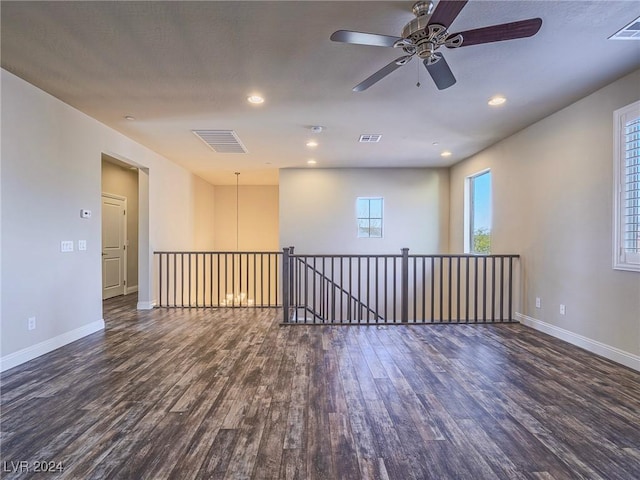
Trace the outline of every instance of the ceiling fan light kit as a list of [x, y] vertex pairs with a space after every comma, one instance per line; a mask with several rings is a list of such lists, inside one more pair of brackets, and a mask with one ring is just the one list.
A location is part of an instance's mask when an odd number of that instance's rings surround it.
[[542, 20], [537, 18], [484, 27], [456, 33], [450, 33], [449, 28], [469, 0], [440, 0], [434, 9], [432, 0], [415, 2], [412, 11], [416, 17], [406, 24], [402, 31], [402, 38], [385, 35], [345, 30], [338, 30], [331, 35], [330, 39], [337, 42], [397, 48], [403, 51], [403, 55], [382, 68], [353, 88], [357, 92], [365, 90], [408, 62], [415, 56], [419, 57], [439, 90], [443, 90], [455, 84], [456, 80], [442, 53], [437, 51], [443, 47], [451, 49], [467, 46], [535, 36], [542, 24]]

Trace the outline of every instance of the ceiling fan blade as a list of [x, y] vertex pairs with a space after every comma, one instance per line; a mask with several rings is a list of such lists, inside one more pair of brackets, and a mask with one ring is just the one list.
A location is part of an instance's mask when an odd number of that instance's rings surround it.
[[330, 40], [337, 42], [385, 47], [393, 47], [396, 42], [403, 39], [401, 37], [397, 37], [377, 34], [344, 30], [338, 30], [331, 35]]
[[463, 40], [460, 46], [467, 46], [509, 40], [530, 37], [536, 34], [541, 27], [542, 21], [539, 17], [531, 19], [508, 23], [491, 26], [460, 32], [454, 35], [462, 35]]
[[439, 0], [429, 21], [429, 24], [438, 24], [443, 26], [448, 29], [451, 24], [459, 14], [466, 4], [468, 0]]
[[434, 63], [430, 63], [428, 58], [423, 61], [423, 62], [428, 72], [439, 90], [443, 90], [450, 87], [456, 83], [456, 80], [448, 64], [443, 56], [438, 53], [439, 60]]
[[360, 92], [365, 90], [385, 77], [408, 62], [407, 56], [403, 56], [393, 61], [370, 76], [362, 82], [354, 87], [353, 86], [353, 91]]

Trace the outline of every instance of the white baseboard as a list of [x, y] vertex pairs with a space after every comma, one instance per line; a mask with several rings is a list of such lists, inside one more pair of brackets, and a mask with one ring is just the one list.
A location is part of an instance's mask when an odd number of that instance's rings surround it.
[[105, 324], [103, 319], [86, 325], [31, 346], [5, 356], [0, 359], [0, 372], [4, 371], [27, 362], [59, 348], [105, 328]]
[[157, 302], [153, 301], [148, 301], [146, 302], [138, 302], [137, 305], [137, 309], [140, 310], [150, 310], [154, 308]]
[[131, 286], [127, 286], [125, 289], [125, 295], [138, 292], [138, 285], [135, 285]]
[[558, 327], [526, 315], [516, 312], [515, 317], [519, 322], [536, 330], [543, 332], [613, 361], [619, 363], [635, 370], [640, 371], [640, 356], [625, 351], [591, 339], [562, 328]]

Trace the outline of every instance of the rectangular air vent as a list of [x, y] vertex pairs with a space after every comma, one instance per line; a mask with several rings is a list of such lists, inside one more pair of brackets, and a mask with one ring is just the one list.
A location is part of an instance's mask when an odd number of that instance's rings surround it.
[[197, 136], [217, 153], [247, 153], [247, 150], [239, 139], [235, 131], [231, 130], [193, 130], [193, 133]]
[[619, 31], [612, 35], [609, 39], [622, 40], [640, 40], [640, 17], [638, 17]]
[[361, 134], [359, 138], [359, 142], [362, 143], [378, 143], [380, 140], [382, 135], [380, 134]]

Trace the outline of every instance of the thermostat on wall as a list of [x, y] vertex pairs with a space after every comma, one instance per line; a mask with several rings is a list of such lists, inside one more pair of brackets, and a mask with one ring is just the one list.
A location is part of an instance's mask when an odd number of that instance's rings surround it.
[[92, 213], [91, 210], [81, 209], [81, 218], [91, 218]]

